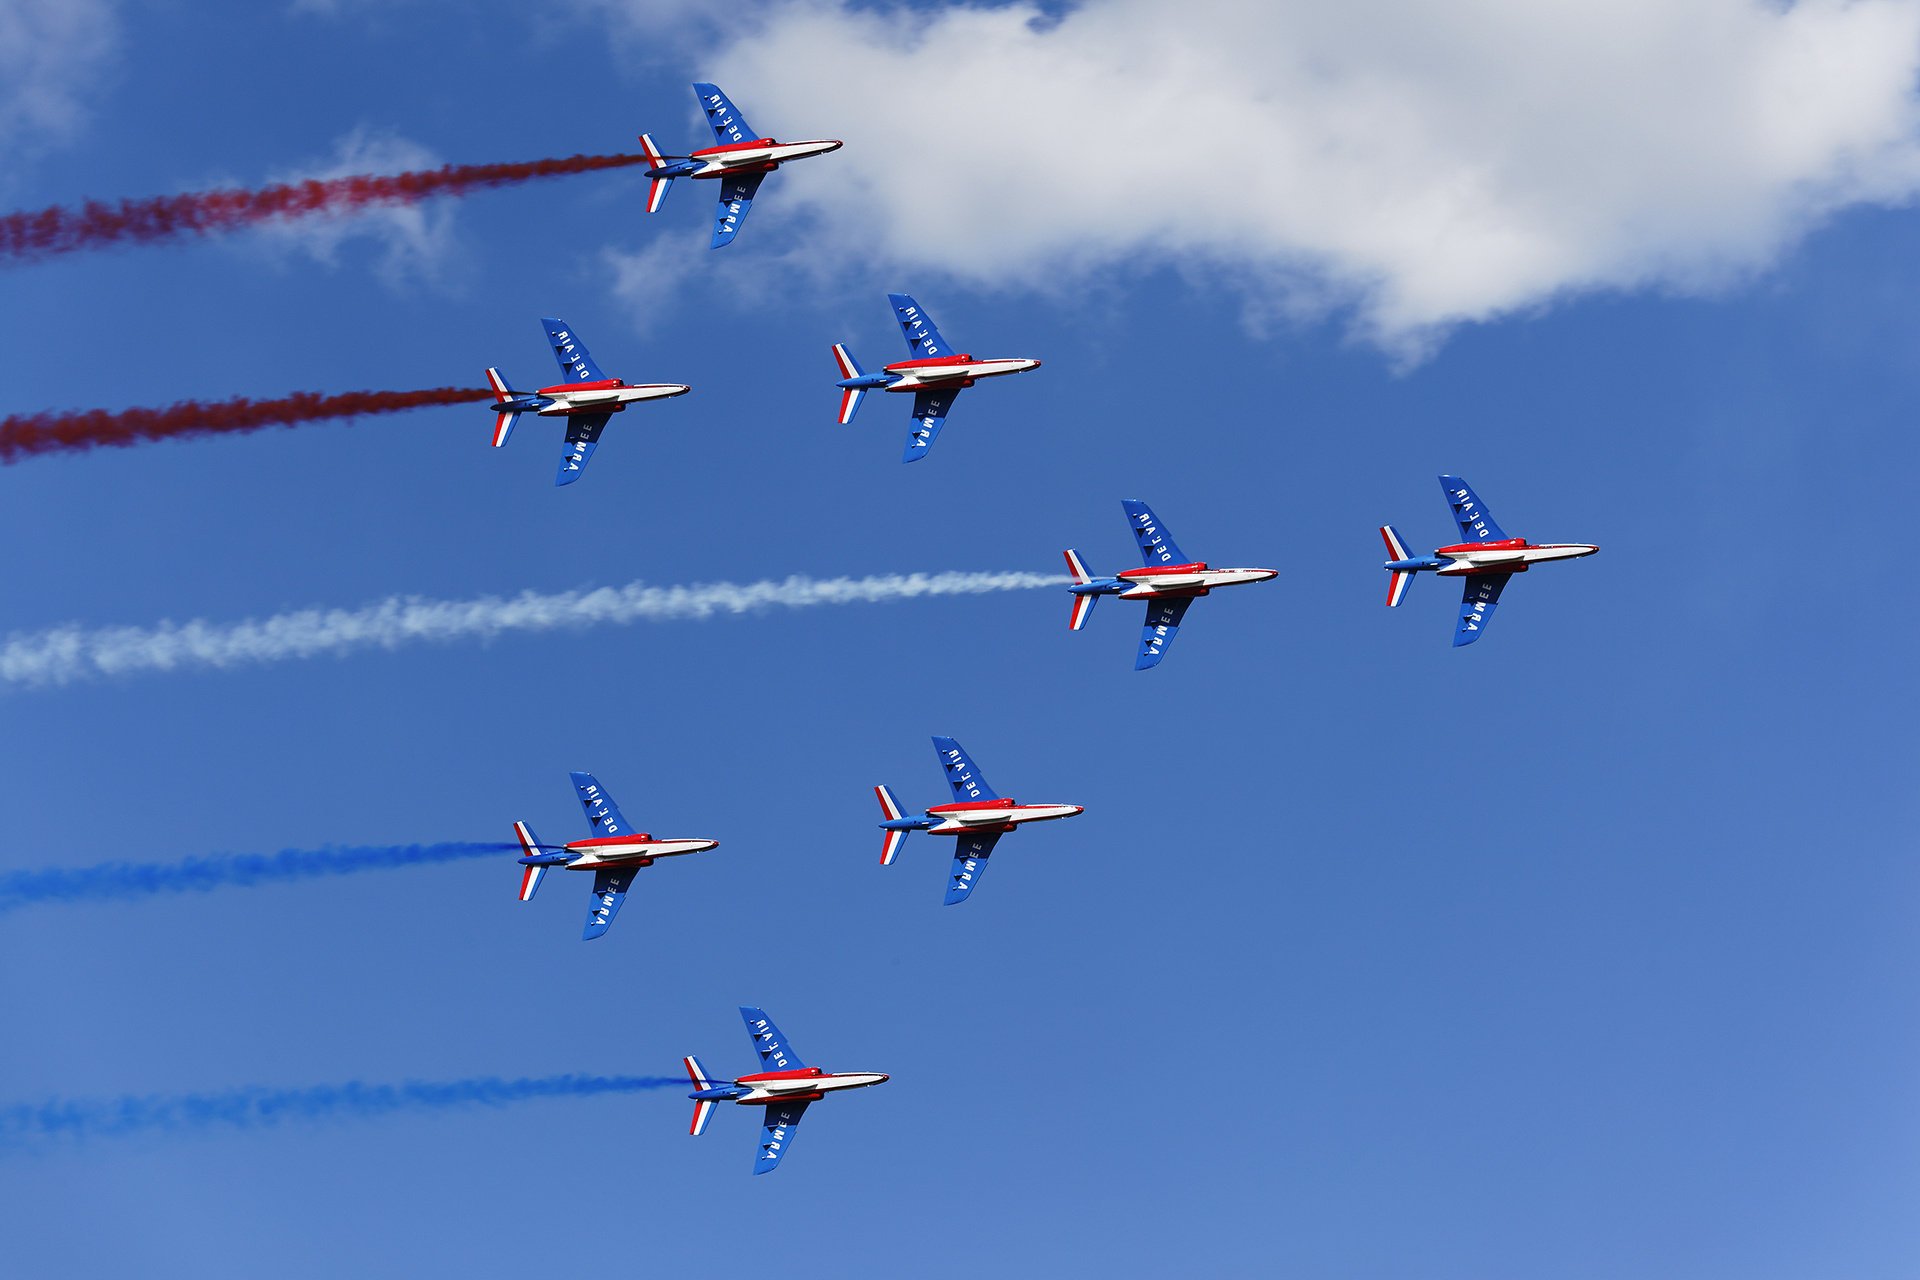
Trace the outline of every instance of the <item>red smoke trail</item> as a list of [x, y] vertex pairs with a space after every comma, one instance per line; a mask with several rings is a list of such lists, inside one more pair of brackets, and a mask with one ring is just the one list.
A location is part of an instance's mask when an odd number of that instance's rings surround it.
[[419, 407], [475, 402], [491, 398], [493, 392], [484, 388], [440, 388], [405, 392], [354, 392], [332, 395], [304, 392], [273, 400], [235, 399], [210, 403], [184, 401], [163, 409], [94, 410], [8, 416], [0, 421], [0, 464], [47, 453], [127, 446], [146, 441], [220, 433], [249, 431], [273, 425], [288, 426], [310, 421], [385, 413]]
[[106, 203], [88, 201], [78, 209], [55, 207], [0, 216], [0, 261], [23, 261], [126, 241], [147, 243], [187, 234], [201, 235], [240, 228], [274, 219], [291, 219], [324, 212], [345, 212], [376, 204], [408, 203], [439, 194], [453, 195], [541, 178], [647, 164], [646, 156], [619, 154], [484, 165], [447, 165], [439, 169], [382, 176], [356, 176], [274, 185], [256, 191], [227, 190]]

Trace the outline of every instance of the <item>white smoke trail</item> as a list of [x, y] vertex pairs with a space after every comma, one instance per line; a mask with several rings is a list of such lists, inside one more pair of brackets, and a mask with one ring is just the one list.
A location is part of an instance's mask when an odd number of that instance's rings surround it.
[[309, 609], [231, 623], [161, 621], [157, 626], [85, 628], [71, 625], [9, 636], [0, 646], [0, 685], [54, 687], [89, 678], [236, 666], [343, 653], [369, 647], [392, 649], [411, 643], [494, 637], [503, 633], [711, 618], [770, 609], [887, 602], [930, 596], [968, 595], [1065, 585], [1067, 578], [1036, 572], [953, 572], [816, 579], [800, 576], [749, 583], [713, 583], [660, 587], [639, 582], [597, 590], [453, 600], [394, 597], [356, 609]]

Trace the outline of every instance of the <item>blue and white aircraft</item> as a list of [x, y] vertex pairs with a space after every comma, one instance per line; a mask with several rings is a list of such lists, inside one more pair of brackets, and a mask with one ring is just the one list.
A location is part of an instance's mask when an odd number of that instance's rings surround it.
[[1210, 593], [1215, 588], [1270, 580], [1279, 571], [1265, 568], [1212, 568], [1205, 562], [1189, 562], [1147, 504], [1137, 499], [1122, 499], [1122, 505], [1144, 560], [1144, 567], [1124, 571], [1112, 577], [1093, 578], [1075, 549], [1063, 552], [1074, 582], [1069, 588], [1074, 597], [1069, 622], [1070, 631], [1081, 630], [1100, 595], [1145, 601], [1147, 612], [1135, 669], [1142, 670], [1157, 666], [1170, 645], [1192, 600]]
[[521, 901], [531, 901], [546, 870], [556, 867], [594, 872], [594, 883], [582, 941], [595, 940], [607, 932], [624, 901], [637, 869], [650, 866], [658, 858], [703, 852], [718, 847], [718, 841], [704, 838], [661, 839], [637, 830], [625, 819], [612, 799], [590, 773], [572, 772], [570, 777], [595, 835], [560, 846], [542, 844], [524, 821], [513, 824], [524, 854], [518, 860], [524, 868], [519, 896]]
[[540, 416], [564, 416], [567, 420], [566, 451], [559, 464], [555, 485], [566, 485], [576, 481], [595, 450], [601, 432], [613, 413], [624, 411], [629, 403], [685, 395], [691, 388], [681, 384], [631, 384], [604, 376], [584, 345], [563, 320], [548, 317], [541, 322], [566, 381], [528, 393], [513, 391], [495, 367], [487, 369], [487, 379], [494, 392], [496, 420], [492, 443], [497, 448], [505, 445], [520, 414], [530, 412]]
[[932, 740], [955, 801], [925, 809], [926, 817], [907, 817], [886, 785], [874, 788], [885, 818], [880, 826], [885, 830], [881, 866], [891, 865], [910, 831], [922, 830], [937, 835], [957, 837], [958, 841], [944, 903], [950, 906], [964, 901], [976, 887], [998, 839], [1020, 824], [1079, 816], [1085, 808], [1075, 805], [1020, 805], [995, 793], [958, 743], [950, 737], [934, 736]]
[[662, 154], [648, 133], [639, 137], [651, 166], [648, 213], [657, 213], [675, 178], [721, 179], [719, 202], [710, 248], [719, 248], [734, 240], [766, 175], [785, 162], [831, 152], [844, 144], [836, 139], [783, 143], [758, 135], [724, 94], [712, 83], [694, 83], [694, 91], [718, 144], [680, 157]]
[[959, 393], [982, 378], [1019, 373], [1040, 367], [1041, 361], [1029, 358], [979, 358], [955, 351], [911, 296], [899, 294], [888, 295], [913, 359], [886, 365], [880, 373], [864, 374], [845, 344], [834, 344], [833, 351], [842, 379], [836, 384], [842, 389], [839, 423], [850, 424], [866, 391], [914, 392], [913, 418], [902, 461], [911, 462], [927, 455]]
[[764, 1107], [763, 1132], [753, 1172], [757, 1175], [774, 1170], [790, 1148], [792, 1135], [809, 1105], [830, 1093], [885, 1083], [890, 1077], [882, 1073], [832, 1073], [804, 1065], [780, 1031], [760, 1009], [745, 1006], [739, 1007], [763, 1070], [726, 1083], [710, 1079], [695, 1056], [684, 1057], [683, 1063], [695, 1088], [689, 1096], [696, 1104], [689, 1132], [696, 1137], [705, 1131], [716, 1104], [725, 1101]]
[[1414, 575], [1422, 571], [1464, 578], [1464, 594], [1453, 643], [1457, 647], [1472, 643], [1481, 636], [1510, 577], [1536, 563], [1585, 557], [1600, 549], [1592, 544], [1533, 544], [1522, 538], [1510, 538], [1494, 521], [1482, 502], [1459, 476], [1441, 475], [1439, 480], [1463, 539], [1459, 544], [1440, 547], [1431, 556], [1411, 557], [1395, 527], [1382, 525], [1380, 532], [1391, 558], [1383, 566], [1391, 573], [1386, 605], [1399, 606]]

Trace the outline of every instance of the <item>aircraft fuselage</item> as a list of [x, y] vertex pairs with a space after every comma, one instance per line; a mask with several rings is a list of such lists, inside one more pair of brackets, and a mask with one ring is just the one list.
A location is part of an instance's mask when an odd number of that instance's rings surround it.
[[1597, 553], [1599, 547], [1589, 544], [1529, 544], [1525, 539], [1515, 538], [1497, 542], [1457, 544], [1436, 549], [1434, 557], [1449, 562], [1431, 570], [1439, 576], [1463, 576], [1524, 572], [1530, 564], [1583, 557]]
[[1028, 358], [977, 359], [968, 353], [954, 356], [903, 361], [885, 366], [884, 371], [892, 379], [884, 389], [890, 393], [968, 386], [979, 379], [1023, 372], [1039, 367], [1042, 361]]
[[1278, 570], [1265, 568], [1212, 568], [1203, 561], [1185, 565], [1154, 566], [1122, 571], [1113, 576], [1124, 586], [1114, 593], [1118, 599], [1148, 599], [1205, 595], [1214, 588], [1265, 581], [1277, 576]]
[[[830, 152], [844, 145], [840, 140], [812, 140], [781, 144], [770, 138], [700, 149], [689, 154], [689, 163], [697, 162], [698, 167], [675, 175], [698, 179], [717, 178], [736, 173], [757, 171], [770, 172], [784, 162]], [[675, 166], [663, 166], [662, 173]]]
[[590, 870], [625, 865], [646, 865], [658, 858], [703, 852], [717, 847], [718, 841], [704, 838], [658, 840], [647, 833], [594, 838], [571, 842], [562, 847], [570, 858], [565, 869]]
[[680, 384], [645, 384], [629, 385], [618, 379], [608, 379], [593, 382], [561, 384], [539, 389], [533, 394], [545, 401], [531, 410], [540, 416], [565, 416], [577, 414], [619, 412], [629, 403], [667, 398], [689, 393], [690, 387]]
[[[886, 1082], [890, 1077], [883, 1073], [830, 1073], [815, 1067], [796, 1070], [753, 1074], [737, 1078], [728, 1092], [742, 1088], [748, 1091], [728, 1099], [742, 1105], [765, 1105], [770, 1103], [817, 1100], [827, 1093], [871, 1086]], [[715, 1090], [696, 1091], [694, 1098]]]
[[1074, 805], [1020, 805], [1008, 799], [992, 801], [972, 801], [929, 807], [924, 814], [936, 824], [926, 829], [929, 834], [958, 836], [988, 830], [1012, 831], [1019, 824], [1077, 816], [1085, 811], [1083, 807]]

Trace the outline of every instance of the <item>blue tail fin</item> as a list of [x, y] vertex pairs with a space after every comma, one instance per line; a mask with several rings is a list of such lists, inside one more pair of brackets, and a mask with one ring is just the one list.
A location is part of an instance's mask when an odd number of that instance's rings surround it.
[[997, 800], [999, 796], [988, 784], [965, 751], [951, 737], [933, 736], [933, 742], [956, 803], [978, 800]]
[[1123, 499], [1122, 504], [1146, 566], [1190, 563], [1171, 538], [1164, 526], [1145, 503], [1136, 499]]
[[1457, 476], [1441, 475], [1439, 479], [1465, 542], [1480, 542], [1503, 541], [1509, 537], [1493, 519], [1485, 506], [1464, 480]]
[[889, 299], [913, 358], [930, 358], [952, 355], [955, 351], [944, 340], [935, 326], [911, 296], [902, 294], [888, 294]]

